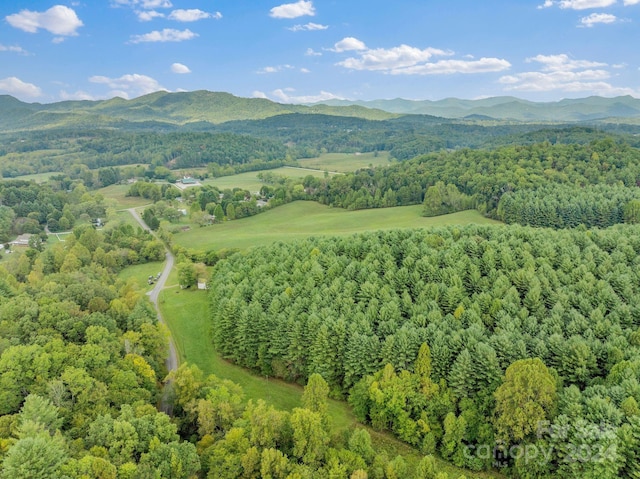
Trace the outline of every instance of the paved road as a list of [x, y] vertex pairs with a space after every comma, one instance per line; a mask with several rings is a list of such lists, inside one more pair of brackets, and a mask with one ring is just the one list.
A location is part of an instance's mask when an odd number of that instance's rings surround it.
[[[159, 322], [166, 325], [161, 315], [158, 304], [158, 300], [160, 292], [164, 287], [175, 262], [173, 254], [166, 248], [166, 263], [159, 279], [152, 290], [147, 293], [151, 301], [154, 305], [156, 309]], [[176, 347], [173, 339], [169, 336], [169, 354], [166, 360], [166, 366], [169, 372], [178, 369], [179, 361]], [[143, 229], [150, 232], [155, 236], [155, 232], [151, 231], [134, 208], [126, 210], [133, 216]], [[165, 412], [170, 412], [170, 407], [167, 402], [165, 393], [161, 405], [161, 409]]]

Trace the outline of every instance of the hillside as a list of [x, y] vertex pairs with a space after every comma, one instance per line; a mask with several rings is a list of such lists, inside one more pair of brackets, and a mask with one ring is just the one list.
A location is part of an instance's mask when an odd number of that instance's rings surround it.
[[235, 120], [256, 120], [289, 113], [320, 114], [376, 120], [395, 118], [395, 114], [354, 105], [337, 107], [324, 105], [311, 106], [279, 104], [266, 99], [237, 97], [227, 93], [202, 91], [175, 93], [157, 92], [130, 100], [119, 98], [97, 101], [67, 101], [48, 104], [25, 103], [6, 95], [0, 96], [0, 131], [13, 131], [52, 128], [80, 127], [85, 128], [152, 129], [173, 130], [177, 127], [196, 123], [200, 128]]
[[358, 106], [377, 109], [398, 114], [424, 114], [448, 118], [461, 118], [508, 119], [522, 121], [557, 121], [570, 122], [599, 120], [613, 117], [622, 118], [640, 118], [640, 100], [630, 96], [622, 96], [613, 98], [593, 97], [578, 99], [566, 99], [556, 102], [547, 102], [541, 103], [528, 101], [508, 96], [474, 100], [466, 100], [451, 98], [436, 101], [424, 100], [420, 101], [401, 99], [364, 101], [332, 100], [323, 103], [332, 106]]

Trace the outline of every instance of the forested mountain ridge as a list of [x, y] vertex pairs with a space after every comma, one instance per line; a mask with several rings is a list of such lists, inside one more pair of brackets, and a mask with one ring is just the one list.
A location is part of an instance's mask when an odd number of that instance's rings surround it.
[[451, 98], [436, 101], [399, 99], [363, 101], [331, 100], [320, 103], [333, 106], [349, 106], [354, 105], [382, 110], [399, 114], [426, 114], [449, 118], [483, 117], [495, 119], [510, 119], [522, 121], [565, 121], [570, 122], [589, 121], [613, 117], [624, 118], [640, 118], [640, 99], [629, 96], [623, 96], [608, 98], [594, 96], [580, 99], [566, 99], [555, 102], [534, 102], [506, 96], [474, 100]]
[[174, 93], [164, 92], [156, 92], [129, 100], [117, 97], [109, 100], [87, 101], [66, 101], [47, 104], [25, 103], [6, 95], [0, 96], [0, 130], [9, 131], [71, 127], [84, 128], [118, 128], [122, 129], [159, 128], [169, 129], [174, 127], [191, 123], [203, 123], [213, 125], [234, 120], [262, 119], [277, 115], [289, 113], [323, 114], [379, 120], [393, 118], [398, 115], [390, 113], [358, 106], [334, 107], [325, 105], [309, 106], [277, 103], [266, 99], [237, 97], [224, 92], [195, 91]]

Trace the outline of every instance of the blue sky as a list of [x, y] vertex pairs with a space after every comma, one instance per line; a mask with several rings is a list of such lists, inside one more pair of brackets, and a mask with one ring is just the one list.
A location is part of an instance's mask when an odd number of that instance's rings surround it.
[[132, 98], [158, 90], [177, 91], [205, 90], [224, 91], [243, 97], [263, 97], [285, 103], [309, 102], [337, 98], [370, 100], [383, 98], [438, 99], [453, 97], [470, 99], [506, 95], [540, 101], [591, 96], [640, 95], [640, 0], [300, 0], [294, 3], [275, 0], [90, 0], [68, 2], [13, 0], [0, 2], [0, 94], [10, 94], [24, 101], [41, 103], [77, 99]]

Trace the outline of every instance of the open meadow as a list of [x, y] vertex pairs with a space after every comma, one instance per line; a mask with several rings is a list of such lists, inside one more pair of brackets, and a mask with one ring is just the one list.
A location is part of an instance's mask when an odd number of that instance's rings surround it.
[[315, 158], [301, 159], [297, 160], [301, 167], [322, 170], [337, 172], [351, 172], [361, 168], [385, 166], [390, 164], [389, 152], [370, 152], [366, 153], [331, 153], [323, 154]]
[[212, 185], [221, 190], [228, 189], [239, 188], [253, 192], [257, 192], [265, 183], [260, 180], [257, 176], [262, 172], [268, 172], [273, 174], [291, 178], [303, 178], [308, 175], [312, 175], [316, 177], [324, 177], [324, 171], [318, 171], [306, 169], [307, 167], [302, 168], [290, 167], [280, 167], [280, 168], [242, 173], [235, 175], [218, 177], [218, 178], [204, 180], [203, 184], [208, 185]]
[[323, 235], [347, 235], [359, 232], [400, 228], [414, 228], [449, 225], [482, 224], [491, 224], [499, 222], [483, 217], [476, 209], [435, 217], [421, 217], [422, 205], [351, 211], [331, 207], [314, 202], [297, 201], [251, 217], [204, 227], [193, 225], [190, 230], [174, 235], [174, 243], [188, 248], [203, 249], [239, 248], [244, 249], [254, 246], [269, 244], [278, 241], [285, 241]]

